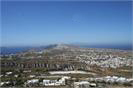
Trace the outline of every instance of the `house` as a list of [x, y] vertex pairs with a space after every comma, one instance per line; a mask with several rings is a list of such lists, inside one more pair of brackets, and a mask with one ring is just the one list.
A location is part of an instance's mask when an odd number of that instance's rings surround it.
[[96, 83], [90, 83], [90, 85], [88, 86], [92, 87], [96, 87]]
[[26, 73], [31, 72], [31, 70], [25, 70], [22, 72]]
[[34, 83], [38, 83], [39, 81], [39, 79], [33, 79], [31, 80], [27, 80], [27, 84]]
[[74, 82], [74, 88], [89, 88], [90, 84], [88, 81], [83, 81], [79, 82]]
[[20, 75], [15, 75], [13, 76], [17, 78], [19, 76]]
[[57, 81], [58, 80], [43, 80], [43, 85], [46, 86], [55, 86], [55, 85]]
[[6, 72], [7, 76], [8, 75], [12, 74], [12, 72]]
[[35, 75], [31, 75], [28, 77], [33, 78], [35, 77]]
[[66, 78], [67, 79], [71, 78], [70, 77], [64, 76], [60, 79], [58, 80], [45, 80], [47, 79], [43, 80], [43, 85], [48, 86], [56, 86], [65, 85]]
[[122, 77], [121, 77], [117, 79], [116, 82], [121, 83], [125, 83], [126, 82], [126, 78]]

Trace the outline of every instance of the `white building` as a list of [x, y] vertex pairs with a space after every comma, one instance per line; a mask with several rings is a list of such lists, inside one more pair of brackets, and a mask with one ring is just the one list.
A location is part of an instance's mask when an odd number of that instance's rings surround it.
[[29, 75], [30, 78], [34, 78], [36, 76], [34, 75]]
[[0, 82], [0, 86], [3, 86], [5, 84], [9, 84], [11, 82], [8, 81], [6, 82]]
[[33, 83], [38, 83], [39, 81], [39, 79], [33, 79], [31, 80], [27, 80], [27, 82], [28, 84]]
[[58, 80], [43, 80], [43, 85], [48, 86], [56, 86], [65, 85], [66, 78], [67, 79], [71, 78], [69, 77], [65, 76], [60, 79]]
[[12, 74], [12, 72], [6, 72], [7, 76], [8, 75]]
[[83, 81], [79, 82], [74, 82], [74, 88], [89, 88], [90, 84], [88, 81]]
[[120, 83], [118, 84], [128, 83], [132, 84], [133, 83], [133, 79], [131, 78], [128, 79], [124, 77], [110, 76], [106, 76], [106, 77], [92, 78], [87, 78], [86, 80], [90, 81], [88, 82], [94, 82], [92, 81], [99, 82], [112, 83]]

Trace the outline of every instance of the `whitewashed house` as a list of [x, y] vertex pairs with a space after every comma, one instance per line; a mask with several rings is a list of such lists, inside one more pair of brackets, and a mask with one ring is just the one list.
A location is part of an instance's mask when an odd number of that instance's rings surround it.
[[6, 72], [7, 76], [8, 75], [12, 74], [12, 72]]
[[56, 86], [65, 85], [66, 78], [67, 79], [71, 78], [70, 77], [64, 76], [60, 79], [58, 80], [43, 80], [43, 85], [46, 86]]
[[33, 79], [31, 80], [27, 80], [27, 84], [34, 83], [38, 83], [39, 81], [39, 79]]
[[89, 88], [90, 84], [88, 81], [83, 81], [79, 82], [74, 82], [74, 88]]

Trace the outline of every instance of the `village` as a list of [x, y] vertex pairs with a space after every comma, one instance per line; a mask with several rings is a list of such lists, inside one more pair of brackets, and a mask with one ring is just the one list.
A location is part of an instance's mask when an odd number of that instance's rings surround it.
[[[1, 77], [5, 77], [7, 78], [13, 76], [12, 79], [13, 80], [9, 79], [7, 80], [9, 81], [2, 81], [0, 84], [1, 87], [12, 87], [16, 86], [17, 87], [18, 85], [22, 87], [50, 87], [57, 88], [55, 87], [64, 88], [109, 88], [107, 87], [112, 85], [115, 86], [123, 86], [128, 88], [129, 86], [129, 88], [133, 86], [133, 78], [129, 78], [114, 76], [97, 77], [89, 77], [85, 78], [84, 76], [80, 77], [80, 75], [86, 75], [86, 76], [90, 74], [90, 73], [82, 71], [50, 71], [52, 72], [48, 72], [50, 73], [46, 75], [47, 74], [34, 75], [36, 74], [32, 75], [27, 75], [27, 77], [21, 77], [18, 72], [18, 74], [14, 74], [13, 72], [6, 72], [6, 74], [4, 75], [0, 75], [1, 79], [3, 78]], [[25, 71], [21, 72], [21, 76], [23, 74], [27, 74], [31, 72], [30, 70]], [[74, 77], [73, 75], [78, 75]], [[95, 75], [94, 73], [93, 75]]]
[[1, 59], [1, 72], [0, 79], [1, 77], [1, 82], [0, 86], [3, 87], [39, 87], [66, 88], [114, 88], [118, 86], [125, 87], [129, 88], [133, 86], [132, 69], [132, 58], [131, 53], [130, 51], [107, 49], [79, 48], [71, 46], [63, 45], [57, 45], [57, 46], [47, 49], [39, 51], [33, 50], [28, 51], [26, 52], [15, 54], [3, 55]]

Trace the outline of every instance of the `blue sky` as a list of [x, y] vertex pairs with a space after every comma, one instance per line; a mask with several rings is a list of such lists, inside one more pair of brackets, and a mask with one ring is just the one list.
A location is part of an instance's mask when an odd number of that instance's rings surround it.
[[126, 45], [131, 44], [132, 40], [132, 31], [131, 33], [132, 27], [131, 23], [132, 17], [131, 19], [132, 14], [131, 10], [131, 2], [117, 1], [111, 1], [107, 2], [103, 1], [97, 1], [91, 2], [93, 1], [79, 2], [74, 1], [72, 2], [58, 2], [60, 1], [52, 2], [40, 1], [36, 2], [28, 1], [19, 2], [13, 1], [11, 2], [2, 2], [2, 8], [1, 6], [2, 12], [1, 16], [2, 20], [2, 46], [7, 46], [38, 45], [43, 45], [57, 43], [86, 43], [92, 45], [104, 44], [107, 45]]

